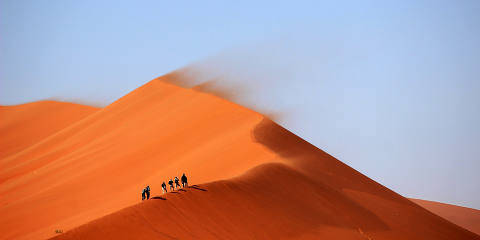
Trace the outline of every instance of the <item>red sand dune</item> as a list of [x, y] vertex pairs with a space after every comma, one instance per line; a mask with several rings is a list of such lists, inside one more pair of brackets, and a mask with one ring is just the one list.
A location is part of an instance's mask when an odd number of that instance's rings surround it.
[[[63, 129], [32, 147], [1, 160], [11, 164], [0, 167], [0, 239], [40, 239], [55, 236], [55, 229], [72, 230], [57, 237], [65, 239], [120, 239], [169, 238], [192, 239], [273, 238], [316, 239], [323, 237], [350, 239], [480, 239], [480, 237], [433, 214], [363, 175], [257, 113], [225, 100], [194, 88], [186, 89], [167, 82], [176, 76], [168, 75], [146, 84], [106, 107]], [[191, 183], [198, 183], [199, 187], [168, 194], [167, 200], [154, 199], [139, 204], [141, 189], [149, 183], [154, 196], [159, 194], [161, 181], [186, 172]]]
[[284, 164], [278, 163], [270, 163], [256, 167], [243, 176], [229, 180], [219, 181], [189, 188], [185, 191], [167, 194], [122, 210], [89, 223], [57, 237], [53, 239], [325, 239], [476, 239], [480, 237], [444, 220], [437, 216], [399, 196], [391, 192], [390, 200], [364, 193], [355, 193], [347, 191], [339, 191], [333, 187], [323, 184]]
[[410, 199], [410, 200], [432, 212], [458, 225], [475, 233], [480, 235], [480, 210], [459, 206], [437, 202], [417, 199]]
[[51, 101], [41, 101], [13, 106], [0, 106], [0, 159], [4, 159], [11, 154], [20, 152], [30, 146], [77, 121], [98, 110], [98, 108], [70, 103]]

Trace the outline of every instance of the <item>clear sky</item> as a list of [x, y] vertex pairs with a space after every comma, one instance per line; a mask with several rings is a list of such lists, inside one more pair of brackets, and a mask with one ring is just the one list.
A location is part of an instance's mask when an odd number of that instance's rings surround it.
[[307, 1], [113, 1], [32, 1], [0, 0], [0, 104], [9, 105], [44, 99], [56, 99], [104, 106], [153, 78], [192, 63], [196, 63], [226, 78], [225, 85], [240, 86], [247, 90], [238, 101], [257, 110], [280, 113], [278, 120], [284, 126], [375, 180], [406, 196], [458, 204], [480, 209], [480, 13], [480, 1]]

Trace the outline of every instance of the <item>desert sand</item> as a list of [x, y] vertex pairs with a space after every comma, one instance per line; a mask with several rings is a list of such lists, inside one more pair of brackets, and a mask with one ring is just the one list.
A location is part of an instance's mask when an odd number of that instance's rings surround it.
[[480, 210], [459, 206], [437, 202], [418, 199], [410, 199], [410, 200], [432, 212], [458, 225], [475, 233], [480, 235]]
[[93, 113], [99, 108], [70, 103], [53, 101], [40, 101], [14, 106], [0, 106], [0, 131], [2, 135], [0, 139], [0, 159], [3, 159], [12, 154], [18, 153], [30, 146], [39, 142], [50, 135]]
[[[196, 88], [184, 88], [171, 83], [181, 73], [174, 73], [151, 81], [104, 108], [94, 111], [23, 150], [1, 158], [0, 177], [0, 239], [43, 239], [54, 237], [61, 239], [311, 239], [325, 238], [339, 239], [480, 239], [477, 235], [432, 213], [370, 179], [258, 113]], [[160, 184], [169, 178], [180, 175], [184, 172], [188, 175], [190, 184], [196, 185], [181, 191], [161, 195]], [[141, 202], [141, 189], [150, 184], [154, 199]], [[54, 230], [63, 230], [64, 234], [56, 234]]]

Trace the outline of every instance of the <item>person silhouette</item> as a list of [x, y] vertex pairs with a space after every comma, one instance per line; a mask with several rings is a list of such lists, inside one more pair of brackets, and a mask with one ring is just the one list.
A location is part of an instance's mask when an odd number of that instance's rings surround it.
[[146, 189], [144, 188], [142, 192], [142, 201], [145, 200], [146, 194]]
[[162, 188], [163, 193], [167, 193], [167, 190], [165, 182], [163, 182], [161, 186]]
[[188, 183], [187, 178], [185, 174], [184, 172], [181, 178], [182, 185], [183, 189], [184, 187], [188, 187]]
[[146, 199], [148, 200], [150, 196], [150, 188], [147, 184], [146, 191]]
[[175, 187], [178, 188], [180, 187], [179, 181], [178, 177], [175, 177]]
[[168, 182], [168, 183], [170, 186], [170, 190], [175, 190], [174, 186], [173, 185], [173, 181], [171, 178]]

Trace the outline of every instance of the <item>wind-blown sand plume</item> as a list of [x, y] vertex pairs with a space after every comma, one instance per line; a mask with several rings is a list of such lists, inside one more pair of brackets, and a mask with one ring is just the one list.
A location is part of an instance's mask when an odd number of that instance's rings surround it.
[[37, 102], [13, 106], [0, 106], [0, 159], [4, 159], [11, 154], [20, 152], [30, 146], [58, 131], [87, 116], [98, 110], [98, 108], [71, 103], [51, 101], [41, 101]]
[[444, 218], [449, 221], [477, 234], [480, 234], [480, 210], [464, 207], [448, 204], [431, 201], [416, 199], [409, 199], [412, 201], [432, 212]]
[[[64, 239], [117, 238], [129, 239], [158, 238], [202, 239], [209, 238], [282, 238], [315, 239], [322, 237], [355, 239], [480, 239], [476, 235], [433, 214], [363, 175], [256, 112], [204, 92], [199, 88], [185, 88], [169, 83], [170, 78], [182, 76], [175, 73], [153, 80], [106, 107], [60, 131], [38, 144], [7, 159], [22, 164], [8, 169], [0, 169], [0, 179], [5, 179], [0, 186], [0, 239], [34, 239], [52, 237], [56, 228], [66, 231], [83, 224], [89, 223], [59, 236]], [[160, 182], [186, 171], [191, 183], [199, 186], [175, 193], [168, 193], [167, 200], [155, 199], [139, 204], [141, 188], [150, 184], [154, 196], [160, 194]]]

